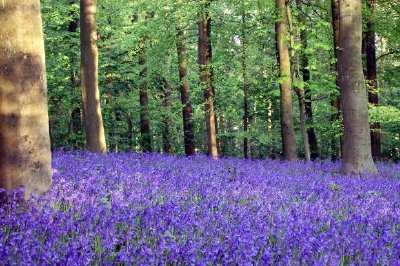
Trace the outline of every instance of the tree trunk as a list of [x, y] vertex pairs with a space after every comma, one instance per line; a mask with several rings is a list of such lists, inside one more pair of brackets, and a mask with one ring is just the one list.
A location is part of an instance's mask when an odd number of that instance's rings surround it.
[[298, 98], [299, 105], [300, 121], [301, 127], [302, 137], [304, 144], [304, 148], [305, 160], [310, 162], [311, 158], [310, 153], [311, 155], [310, 149], [308, 135], [306, 123], [306, 112], [305, 108], [303, 91], [300, 88], [296, 87], [294, 89]]
[[[147, 36], [143, 36], [140, 41], [140, 45], [139, 64], [141, 66], [139, 86], [140, 114], [141, 146], [143, 152], [152, 152], [152, 142], [150, 124], [150, 112], [148, 104], [148, 92], [147, 69], [147, 59], [146, 54]], [[146, 20], [151, 18], [155, 15], [152, 13], [146, 14]]]
[[[339, 81], [337, 59], [338, 57], [337, 52], [338, 54], [339, 31], [339, 0], [331, 0], [332, 23], [333, 35], [334, 57], [336, 61], [333, 65], [334, 70], [335, 74], [335, 80], [337, 89], [339, 90]], [[337, 139], [334, 135], [331, 140], [331, 147], [332, 153], [331, 158], [333, 162], [339, 159], [343, 153], [342, 151], [343, 147], [343, 139], [342, 128], [340, 131], [339, 144]], [[336, 123], [341, 117], [341, 104], [339, 91], [335, 91], [337, 92], [332, 93], [331, 106], [334, 112], [331, 116], [332, 123]]]
[[133, 149], [134, 147], [134, 143], [133, 139], [134, 135], [134, 131], [132, 119], [132, 115], [131, 112], [128, 112], [127, 119], [127, 129], [126, 133], [127, 143], [129, 149]]
[[103, 124], [100, 103], [100, 95], [98, 87], [98, 54], [97, 41], [96, 18], [96, 0], [80, 0], [80, 8], [81, 48], [81, 84], [83, 103], [83, 109], [85, 129], [87, 141], [87, 147], [89, 151], [100, 153], [106, 153], [106, 144]]
[[294, 160], [297, 158], [296, 151], [296, 145], [294, 127], [293, 117], [292, 94], [291, 67], [290, 62], [290, 58], [287, 40], [286, 39], [288, 35], [287, 26], [288, 22], [287, 21], [285, 0], [276, 0], [276, 6], [278, 13], [278, 19], [275, 25], [276, 31], [277, 59], [278, 59], [280, 80], [280, 105], [281, 129], [283, 153], [286, 160]]
[[[78, 69], [75, 69], [75, 65], [78, 60], [76, 54], [75, 47], [74, 45], [70, 45], [71, 52], [70, 53], [71, 75], [70, 79], [74, 97], [73, 101], [71, 103], [72, 106], [74, 106], [71, 112], [71, 117], [69, 133], [70, 134], [80, 135], [83, 131], [82, 122], [82, 113], [81, 109], [80, 102], [76, 102], [75, 95], [78, 96], [80, 93], [78, 73]], [[79, 24], [77, 15], [75, 11], [71, 11], [70, 16], [71, 20], [68, 26], [68, 30], [73, 37], [76, 34]], [[74, 148], [79, 148], [80, 146], [77, 140], [73, 145]], [[70, 5], [75, 4], [75, 1], [70, 1]]]
[[273, 108], [272, 101], [273, 100], [269, 99], [267, 101], [267, 133], [269, 137], [270, 141], [269, 148], [269, 152], [270, 158], [274, 159], [277, 158], [276, 151], [275, 139], [273, 133], [274, 124], [273, 121]]
[[42, 24], [39, 0], [26, 0], [24, 1], [4, 1], [0, 8], [0, 68], [0, 187], [8, 190], [22, 186], [25, 186], [25, 198], [28, 199], [33, 189], [43, 192], [49, 189], [51, 185], [51, 157], [47, 100], [44, 46]]
[[[307, 68], [309, 64], [308, 57], [306, 53], [308, 46], [308, 37], [307, 30], [304, 28], [300, 30], [300, 39], [302, 47], [302, 54], [300, 60], [300, 70], [302, 73], [303, 81], [305, 85], [304, 92], [304, 98], [305, 116], [306, 122], [313, 123], [312, 97], [311, 89], [309, 88], [308, 83], [310, 79], [310, 70]], [[308, 126], [307, 129], [308, 140], [310, 148], [310, 159], [314, 160], [319, 157], [318, 149], [318, 145], [315, 130], [313, 126]], [[300, 10], [299, 19], [303, 24], [305, 21], [302, 8], [302, 3], [300, 0], [296, 0], [296, 4]]]
[[[310, 148], [307, 131], [306, 118], [305, 110], [304, 97], [302, 89], [298, 87], [294, 87], [294, 89], [298, 98], [299, 108], [300, 120], [301, 130], [303, 142], [305, 158], [306, 161], [310, 161]], [[295, 35], [292, 21], [292, 17], [289, 2], [286, 1], [286, 13], [289, 27], [290, 35], [291, 57], [291, 68], [292, 66], [291, 72], [292, 82], [296, 81], [296, 73], [299, 68], [299, 60], [295, 56], [295, 52], [293, 48], [294, 47]]]
[[211, 29], [211, 19], [208, 10], [210, 4], [207, 0], [206, 3], [201, 5], [200, 16], [200, 20], [198, 24], [199, 37], [198, 38], [198, 60], [200, 75], [200, 82], [203, 89], [205, 101], [206, 129], [207, 138], [208, 144], [208, 155], [214, 158], [218, 158], [217, 129], [215, 118], [214, 101], [214, 91], [212, 87], [211, 78], [211, 43], [210, 39]]
[[[375, 106], [379, 104], [378, 94], [377, 89], [377, 67], [376, 58], [375, 35], [375, 10], [376, 0], [369, 0], [367, 5], [370, 11], [370, 15], [368, 18], [366, 25], [365, 39], [366, 61], [366, 76], [368, 87], [368, 95], [369, 103]], [[370, 126], [371, 144], [372, 156], [375, 161], [379, 161], [381, 158], [380, 130], [380, 123], [372, 123]]]
[[343, 174], [377, 174], [377, 170], [372, 159], [368, 119], [368, 112], [361, 56], [362, 33], [361, 0], [340, 0], [340, 29], [338, 59], [338, 69], [344, 125], [344, 135], [343, 158], [342, 170]]
[[214, 74], [213, 67], [211, 63], [212, 59], [212, 50], [211, 33], [212, 29], [211, 26], [212, 24], [211, 17], [208, 13], [209, 20], [208, 18], [207, 27], [207, 50], [208, 50], [207, 54], [209, 55], [210, 61], [210, 66], [209, 64], [210, 70], [210, 84], [212, 92], [213, 97], [214, 113], [215, 134], [217, 150], [218, 157], [220, 153], [220, 146], [218, 134], [219, 134], [218, 121], [217, 110], [218, 106], [215, 98], [216, 92], [215, 93], [214, 78]]
[[191, 104], [189, 100], [189, 86], [187, 65], [186, 44], [186, 35], [182, 25], [180, 25], [180, 21], [178, 21], [177, 28], [177, 53], [179, 65], [180, 92], [181, 98], [182, 108], [183, 126], [184, 142], [185, 152], [186, 156], [191, 156], [195, 154], [194, 136], [193, 127], [193, 123], [192, 119], [193, 115], [193, 109]]
[[243, 155], [246, 160], [248, 156], [249, 147], [247, 134], [248, 134], [249, 121], [248, 98], [248, 92], [247, 71], [246, 56], [247, 48], [248, 44], [246, 38], [246, 16], [244, 11], [244, 7], [242, 6], [243, 11], [242, 14], [242, 19], [241, 23], [242, 29], [241, 28], [242, 34], [242, 48], [241, 61], [242, 69], [242, 83], [244, 96], [243, 101], [243, 130], [245, 135], [243, 141]]
[[163, 152], [165, 153], [169, 153], [169, 154], [173, 153], [172, 144], [172, 131], [171, 133], [172, 125], [172, 119], [170, 115], [171, 114], [172, 100], [171, 98], [172, 92], [171, 86], [166, 78], [163, 78], [163, 101], [164, 113], [163, 122], [164, 126], [163, 131]]

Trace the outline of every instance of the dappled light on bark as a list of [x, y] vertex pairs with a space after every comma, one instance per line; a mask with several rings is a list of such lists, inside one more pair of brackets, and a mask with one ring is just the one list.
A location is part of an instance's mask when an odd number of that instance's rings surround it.
[[47, 109], [47, 102], [46, 81], [44, 59], [44, 48], [41, 17], [40, 12], [40, 5], [38, 0], [28, 0], [21, 4], [16, 1], [5, 1], [0, 8], [0, 119], [0, 187], [8, 190], [20, 187], [25, 187], [25, 197], [28, 198], [31, 192], [35, 190], [42, 192], [46, 191], [51, 185], [51, 162], [49, 128]]

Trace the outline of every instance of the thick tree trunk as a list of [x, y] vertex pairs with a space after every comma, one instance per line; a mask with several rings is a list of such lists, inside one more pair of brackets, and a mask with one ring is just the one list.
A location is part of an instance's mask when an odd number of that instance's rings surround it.
[[81, 49], [81, 87], [82, 91], [84, 120], [87, 143], [88, 150], [93, 152], [100, 153], [106, 152], [106, 145], [105, 136], [101, 112], [100, 99], [100, 95], [98, 87], [98, 54], [97, 41], [96, 18], [96, 10], [97, 0], [80, 0], [80, 7]]
[[[366, 61], [366, 76], [368, 87], [368, 95], [369, 103], [375, 106], [379, 104], [378, 94], [377, 89], [377, 67], [376, 58], [375, 35], [375, 10], [376, 0], [369, 0], [367, 5], [370, 11], [370, 15], [368, 18], [366, 25], [365, 39]], [[381, 158], [380, 128], [380, 123], [372, 123], [370, 126], [371, 144], [372, 156], [374, 160], [379, 161]]]
[[163, 152], [166, 153], [173, 153], [172, 144], [172, 131], [171, 133], [172, 125], [172, 119], [170, 115], [171, 114], [172, 100], [171, 98], [172, 92], [171, 86], [166, 78], [163, 78], [163, 101], [164, 113], [163, 122], [164, 126], [163, 131]]
[[198, 30], [199, 34], [198, 41], [198, 60], [200, 76], [200, 83], [203, 89], [205, 101], [206, 127], [207, 131], [208, 151], [208, 155], [214, 158], [218, 158], [217, 129], [215, 118], [214, 101], [214, 91], [212, 87], [211, 78], [211, 43], [210, 39], [211, 29], [211, 19], [208, 10], [209, 6], [209, 2], [207, 0], [206, 3], [201, 5], [200, 16], [200, 20], [198, 24]]
[[185, 152], [186, 156], [191, 156], [195, 154], [193, 123], [192, 116], [193, 118], [193, 109], [191, 104], [189, 100], [189, 86], [187, 65], [186, 44], [186, 36], [185, 32], [183, 28], [178, 21], [177, 29], [177, 53], [179, 65], [180, 92], [181, 98], [182, 108], [183, 126], [184, 142]]
[[290, 61], [290, 57], [287, 40], [286, 39], [288, 35], [287, 27], [288, 23], [287, 21], [285, 0], [276, 0], [276, 6], [278, 13], [278, 19], [275, 26], [276, 32], [277, 57], [279, 66], [280, 84], [280, 106], [281, 126], [282, 144], [284, 156], [286, 160], [294, 160], [297, 158], [296, 151], [296, 145], [294, 127], [293, 117], [292, 94], [291, 68]]
[[44, 46], [42, 24], [39, 0], [26, 0], [24, 1], [4, 1], [0, 8], [0, 66], [0, 187], [8, 190], [22, 186], [25, 186], [25, 198], [28, 198], [33, 189], [43, 192], [51, 187], [51, 157], [46, 85]]
[[[333, 35], [334, 56], [336, 61], [333, 65], [335, 76], [336, 87], [339, 89], [339, 81], [337, 60], [338, 56], [337, 54], [338, 50], [339, 36], [339, 0], [331, 0], [332, 23]], [[331, 148], [332, 152], [331, 157], [332, 161], [336, 161], [341, 157], [343, 153], [342, 148], [343, 150], [343, 135], [340, 131], [339, 144], [337, 139], [334, 135], [331, 140]], [[334, 112], [331, 116], [332, 123], [336, 123], [341, 117], [341, 104], [339, 91], [334, 93], [332, 93], [331, 105]]]
[[361, 49], [362, 37], [361, 0], [340, 0], [340, 29], [338, 59], [338, 69], [341, 97], [344, 126], [344, 136], [343, 157], [342, 172], [345, 174], [376, 174], [377, 170], [373, 162], [371, 152], [371, 143], [369, 131], [368, 116], [368, 112], [362, 65]]

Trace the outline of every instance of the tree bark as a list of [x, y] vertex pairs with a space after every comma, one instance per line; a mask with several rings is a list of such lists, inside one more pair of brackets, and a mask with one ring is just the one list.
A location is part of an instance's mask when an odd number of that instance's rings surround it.
[[[294, 85], [294, 89], [298, 98], [299, 108], [300, 120], [301, 130], [303, 142], [305, 158], [306, 162], [311, 160], [310, 155], [310, 147], [308, 138], [306, 120], [305, 107], [304, 98], [304, 94], [302, 89]], [[295, 56], [295, 52], [293, 48], [294, 47], [295, 35], [293, 26], [290, 6], [288, 1], [286, 1], [286, 12], [289, 28], [290, 34], [290, 38], [291, 54], [290, 52], [291, 60], [291, 68], [292, 66], [291, 72], [292, 82], [296, 81], [296, 73], [299, 68], [299, 60]]]
[[372, 159], [368, 119], [368, 112], [361, 56], [362, 33], [361, 0], [340, 0], [340, 27], [338, 59], [338, 69], [344, 125], [344, 137], [343, 156], [342, 173], [351, 175], [366, 174], [377, 174], [377, 170]]
[[[334, 70], [335, 74], [335, 80], [337, 89], [339, 90], [339, 81], [337, 60], [338, 56], [339, 30], [339, 0], [331, 0], [332, 23], [333, 35], [334, 57], [336, 61], [333, 65]], [[337, 92], [332, 93], [331, 106], [334, 112], [331, 116], [332, 123], [338, 122], [341, 117], [341, 104], [339, 91], [335, 91]], [[336, 161], [341, 157], [343, 153], [342, 148], [343, 150], [343, 135], [340, 131], [339, 144], [337, 139], [334, 135], [331, 140], [331, 148], [332, 152], [331, 157], [332, 161]], [[342, 131], [342, 129], [339, 130]]]
[[199, 34], [198, 39], [198, 60], [200, 76], [200, 83], [203, 90], [205, 101], [205, 107], [206, 123], [208, 147], [208, 155], [214, 158], [218, 158], [217, 128], [215, 117], [214, 102], [214, 91], [212, 87], [211, 76], [211, 35], [211, 18], [209, 14], [208, 9], [210, 4], [207, 0], [205, 4], [201, 4], [200, 11], [200, 20], [198, 24], [198, 30]]
[[[303, 81], [305, 85], [304, 90], [304, 98], [305, 116], [306, 122], [313, 124], [312, 94], [311, 90], [308, 84], [310, 77], [310, 70], [307, 68], [309, 64], [308, 55], [307, 57], [306, 51], [308, 47], [308, 37], [307, 30], [304, 28], [300, 30], [300, 39], [302, 47], [302, 54], [300, 60], [300, 70], [302, 73]], [[313, 126], [308, 126], [307, 129], [308, 140], [310, 148], [310, 157], [313, 161], [319, 156], [317, 140], [315, 130]], [[300, 10], [299, 18], [300, 22], [305, 23], [302, 7], [302, 3], [300, 0], [296, 0], [296, 4]]]
[[246, 59], [247, 47], [248, 46], [246, 34], [246, 15], [242, 4], [242, 19], [241, 23], [242, 47], [241, 59], [242, 71], [242, 78], [243, 96], [244, 94], [243, 101], [243, 130], [245, 135], [243, 141], [243, 155], [245, 159], [247, 159], [249, 150], [248, 137], [247, 138], [249, 124], [248, 95], [247, 69]]
[[24, 1], [4, 1], [0, 8], [0, 68], [0, 187], [6, 190], [10, 190], [21, 186], [25, 186], [25, 199], [29, 198], [32, 191], [37, 190], [42, 193], [51, 187], [51, 150], [50, 145], [45, 66], [44, 44], [39, 0], [26, 0]]
[[[368, 0], [367, 6], [370, 12], [370, 15], [367, 20], [366, 26], [365, 39], [366, 61], [366, 76], [368, 87], [368, 95], [369, 103], [375, 106], [379, 104], [379, 101], [377, 89], [377, 67], [376, 58], [375, 35], [375, 10], [376, 0]], [[372, 156], [375, 161], [379, 161], [381, 157], [380, 124], [375, 122], [370, 124], [371, 146]]]
[[187, 65], [186, 44], [186, 35], [180, 21], [178, 21], [176, 29], [177, 31], [177, 52], [179, 67], [180, 91], [182, 107], [183, 129], [184, 140], [184, 144], [185, 152], [186, 156], [191, 156], [195, 154], [193, 123], [192, 116], [193, 118], [193, 109], [189, 99], [190, 96], [189, 91], [190, 87], [189, 86]]
[[275, 25], [276, 32], [277, 57], [279, 66], [280, 86], [280, 105], [281, 129], [283, 153], [286, 160], [297, 160], [296, 149], [296, 145], [294, 127], [293, 117], [292, 94], [291, 68], [290, 57], [287, 40], [286, 39], [288, 35], [287, 27], [288, 23], [287, 21], [285, 0], [276, 0], [276, 7], [278, 14], [278, 19]]
[[98, 85], [98, 59], [97, 36], [96, 24], [97, 0], [81, 0], [80, 5], [81, 53], [81, 84], [83, 103], [83, 108], [84, 120], [88, 151], [99, 153], [106, 153], [106, 143], [100, 103], [100, 95]]
[[[80, 135], [83, 131], [82, 114], [80, 104], [80, 102], [75, 102], [75, 98], [71, 104], [73, 106], [74, 106], [70, 114], [71, 118], [69, 132], [76, 135]], [[70, 45], [71, 53], [70, 51], [71, 77], [71, 84], [74, 96], [77, 95], [77, 97], [80, 93], [78, 73], [78, 69], [75, 69], [75, 65], [78, 60], [75, 49], [76, 47], [72, 44]], [[75, 11], [71, 11], [70, 16], [71, 20], [68, 26], [68, 30], [71, 34], [71, 37], [75, 35], [79, 26], [78, 17]], [[80, 146], [77, 140], [74, 144], [75, 149], [80, 147]], [[75, 1], [70, 1], [70, 5], [74, 5]]]
[[[147, 36], [143, 36], [140, 41], [139, 64], [142, 68], [139, 75], [140, 77], [139, 85], [140, 115], [140, 122], [141, 142], [142, 152], [152, 152], [152, 142], [150, 124], [150, 112], [148, 104], [148, 92], [147, 69], [147, 59], [146, 54]], [[146, 20], [151, 18], [155, 15], [152, 13], [146, 14]]]
[[267, 133], [269, 137], [270, 141], [269, 148], [269, 152], [270, 158], [274, 159], [277, 158], [276, 151], [275, 139], [273, 133], [274, 124], [273, 121], [273, 109], [272, 100], [269, 98], [267, 101]]
[[171, 114], [172, 100], [171, 98], [172, 92], [171, 86], [166, 78], [163, 78], [163, 101], [164, 113], [163, 122], [164, 126], [163, 131], [163, 151], [170, 154], [173, 153], [172, 142], [172, 131], [171, 133], [172, 125], [172, 119], [170, 115]]

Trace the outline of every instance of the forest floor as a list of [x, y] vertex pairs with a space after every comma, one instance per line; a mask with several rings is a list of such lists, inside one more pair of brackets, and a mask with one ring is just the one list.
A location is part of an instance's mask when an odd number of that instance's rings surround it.
[[189, 158], [156, 154], [141, 154], [127, 153], [99, 155], [82, 152], [66, 152], [58, 151], [53, 154], [53, 188], [42, 196], [31, 199], [22, 206], [16, 201], [23, 191], [15, 192], [14, 199], [0, 209], [0, 265], [116, 265], [268, 265], [400, 265], [400, 164], [378, 164], [381, 177], [349, 177], [338, 175], [340, 164], [325, 161], [312, 163], [263, 160], [256, 161], [235, 159], [212, 160], [204, 156]]

